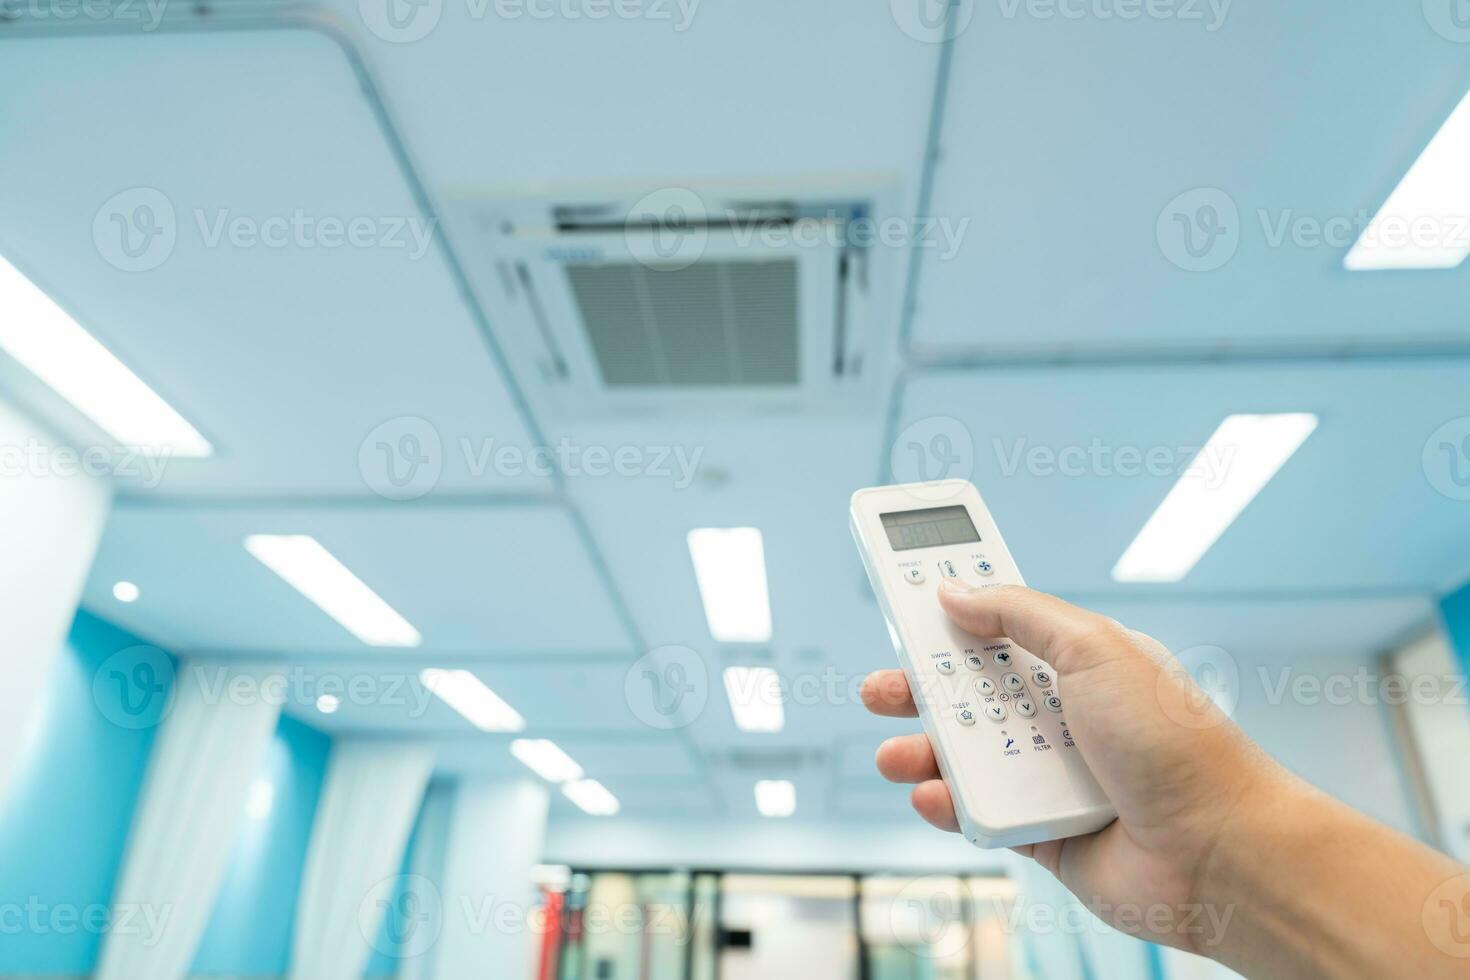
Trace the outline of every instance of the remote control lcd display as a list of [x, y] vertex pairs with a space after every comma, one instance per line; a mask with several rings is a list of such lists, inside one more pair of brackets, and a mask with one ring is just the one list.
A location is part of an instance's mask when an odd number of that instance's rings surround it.
[[980, 541], [980, 536], [963, 505], [881, 514], [880, 518], [893, 550], [898, 551], [937, 546], [976, 542]]

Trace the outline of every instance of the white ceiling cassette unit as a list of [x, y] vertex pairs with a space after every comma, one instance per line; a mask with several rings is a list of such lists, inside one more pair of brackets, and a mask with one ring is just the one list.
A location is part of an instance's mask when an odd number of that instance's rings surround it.
[[889, 350], [897, 311], [895, 285], [905, 250], [897, 238], [883, 234], [894, 187], [890, 180], [841, 178], [777, 186], [640, 185], [633, 188], [452, 195], [449, 210], [468, 272], [511, 362], [540, 411], [566, 415], [648, 414], [676, 405], [721, 411], [838, 410], [856, 403], [860, 380], [875, 369], [874, 357]]

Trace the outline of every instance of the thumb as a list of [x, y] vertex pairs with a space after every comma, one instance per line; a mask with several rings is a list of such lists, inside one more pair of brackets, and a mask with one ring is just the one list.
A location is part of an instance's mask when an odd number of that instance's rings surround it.
[[1085, 668], [1116, 644], [1111, 641], [1125, 637], [1126, 631], [1113, 620], [1073, 605], [1057, 597], [1020, 586], [1005, 585], [974, 588], [956, 579], [943, 579], [939, 591], [939, 602], [953, 622], [965, 631], [980, 637], [1007, 637], [1063, 673]]

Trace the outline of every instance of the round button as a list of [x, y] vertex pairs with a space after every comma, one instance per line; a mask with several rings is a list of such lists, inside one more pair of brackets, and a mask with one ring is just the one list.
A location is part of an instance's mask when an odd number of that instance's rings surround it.
[[914, 585], [921, 584], [927, 579], [921, 567], [913, 567], [905, 570], [904, 577], [909, 583]]
[[982, 557], [974, 562], [974, 568], [977, 574], [988, 577], [994, 574], [994, 567], [992, 563]]
[[981, 677], [975, 683], [975, 687], [978, 693], [984, 697], [991, 697], [995, 695], [997, 689], [995, 684], [989, 678]]
[[1032, 675], [1035, 682], [1042, 687], [1049, 687], [1052, 682], [1052, 676], [1047, 672], [1043, 670], [1037, 671]]
[[968, 708], [957, 710], [956, 718], [959, 723], [966, 726], [970, 726], [974, 724], [976, 719], [974, 711]]
[[1060, 698], [1056, 696], [1050, 696], [1043, 701], [1045, 707], [1050, 711], [1055, 713], [1060, 711], [1062, 707], [1062, 702]]
[[1006, 690], [1013, 693], [1018, 693], [1024, 690], [1025, 686], [1023, 680], [1018, 674], [1012, 673], [1007, 673], [1002, 679], [1002, 683]]
[[995, 661], [998, 665], [1005, 666], [1009, 666], [1013, 660], [1012, 655], [1008, 652], [1003, 650], [995, 654]]
[[983, 669], [984, 663], [982, 657], [978, 654], [968, 654], [964, 659], [965, 665], [970, 669], [974, 671], [978, 671]]
[[1019, 716], [1028, 718], [1034, 716], [1036, 712], [1036, 707], [1029, 699], [1023, 698], [1018, 698], [1014, 703], [1015, 708]]
[[953, 659], [949, 657], [945, 657], [935, 661], [936, 666], [940, 673], [948, 675], [954, 673], [955, 667]]
[[992, 704], [987, 707], [985, 713], [988, 718], [994, 722], [1002, 722], [1006, 717], [1007, 712], [1004, 706], [999, 704]]

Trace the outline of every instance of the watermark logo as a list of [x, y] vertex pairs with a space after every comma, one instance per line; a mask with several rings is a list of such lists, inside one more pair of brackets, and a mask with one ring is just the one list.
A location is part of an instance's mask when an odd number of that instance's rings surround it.
[[937, 875], [916, 878], [908, 882], [893, 898], [889, 906], [889, 924], [894, 940], [918, 958], [948, 961], [960, 956], [969, 944], [974, 904], [963, 881], [950, 876]]
[[709, 674], [703, 658], [693, 650], [685, 646], [671, 645], [652, 650], [636, 660], [625, 674], [624, 691], [625, 701], [634, 717], [649, 727], [662, 730], [678, 729], [691, 724], [702, 715], [709, 698]]
[[1470, 874], [1463, 874], [1444, 881], [1430, 893], [1422, 908], [1422, 923], [1427, 936], [1436, 948], [1450, 957], [1462, 959], [1470, 958]]
[[1226, 22], [1233, 0], [997, 0], [1003, 18], [1013, 20], [1023, 13], [1028, 19], [1043, 21], [1080, 21], [1084, 20], [1129, 22], [1138, 20], [1167, 21], [1201, 25], [1207, 33], [1218, 32]]
[[925, 43], [942, 43], [957, 37], [967, 29], [975, 15], [975, 0], [890, 0], [890, 13], [895, 23], [903, 33], [916, 40]]
[[120, 728], [138, 730], [155, 727], [172, 711], [174, 700], [175, 665], [166, 653], [152, 646], [138, 645], [120, 650], [106, 659], [94, 673], [92, 688], [94, 702], [103, 716]]
[[662, 271], [676, 271], [690, 267], [703, 256], [708, 243], [707, 210], [701, 197], [688, 188], [670, 187], [657, 190], [643, 197], [632, 206], [625, 221], [625, 239], [630, 252], [641, 264]]
[[92, 229], [94, 243], [102, 258], [117, 269], [127, 272], [141, 272], [156, 269], [172, 255], [177, 239], [177, 218], [172, 202], [159, 190], [149, 187], [134, 187], [119, 192], [104, 202], [95, 214]]
[[0, 5], [0, 20], [16, 18], [22, 16], [34, 21], [56, 21], [65, 22], [88, 21], [96, 23], [107, 22], [132, 26], [144, 32], [155, 32], [165, 15], [170, 0], [4, 0]]
[[360, 445], [358, 456], [359, 471], [368, 487], [380, 496], [390, 500], [401, 501], [416, 499], [432, 491], [440, 479], [443, 463], [442, 443], [437, 429], [426, 419], [415, 416], [401, 416], [384, 422], [369, 432]]
[[[956, 418], [945, 416], [930, 416], [911, 423], [900, 432], [890, 447], [889, 466], [895, 482], [907, 484], [931, 484], [937, 481], [968, 479], [974, 474], [975, 448], [969, 429]], [[919, 487], [915, 492], [922, 500], [946, 500], [958, 492], [954, 487]]]
[[1470, 43], [1470, 0], [1422, 0], [1422, 11], [1427, 22], [1434, 31], [1442, 37], [1450, 41], [1461, 44]]
[[1440, 494], [1450, 499], [1462, 501], [1470, 500], [1470, 416], [1449, 420], [1434, 431], [1424, 444], [1421, 460], [1423, 471], [1430, 485]]
[[1186, 191], [1169, 202], [1159, 215], [1156, 224], [1156, 237], [1162, 253], [1174, 265], [1189, 272], [1209, 272], [1219, 269], [1233, 259], [1239, 247], [1241, 232], [1239, 210], [1232, 197], [1220, 188], [1206, 187]]
[[1156, 683], [1156, 693], [1165, 716], [1185, 728], [1200, 730], [1216, 727], [1233, 715], [1238, 701], [1241, 685], [1239, 666], [1231, 654], [1222, 648], [1211, 645], [1199, 645], [1178, 652], [1173, 661], [1160, 674]]
[[438, 24], [443, 12], [443, 0], [359, 0], [358, 4], [360, 16], [368, 30], [380, 39], [392, 43], [411, 43], [422, 39], [432, 32]]
[[438, 940], [443, 924], [443, 903], [439, 890], [431, 880], [421, 875], [396, 875], [380, 881], [369, 890], [358, 908], [358, 925], [363, 938], [378, 952], [401, 959], [417, 957], [429, 951]]

